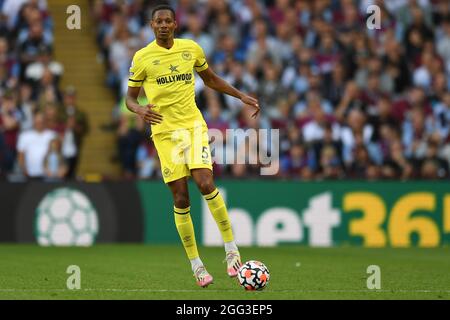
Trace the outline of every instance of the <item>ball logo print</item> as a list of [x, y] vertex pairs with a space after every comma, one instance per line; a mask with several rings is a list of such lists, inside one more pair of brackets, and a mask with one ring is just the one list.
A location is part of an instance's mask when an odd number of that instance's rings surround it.
[[98, 232], [98, 216], [95, 208], [87, 196], [78, 190], [69, 188], [59, 188], [47, 194], [40, 202], [36, 210], [35, 232], [38, 244], [42, 246], [89, 246], [94, 243]]
[[245, 290], [249, 291], [262, 290], [268, 285], [270, 278], [270, 274], [268, 269], [263, 263], [259, 261], [251, 260], [243, 264], [239, 270], [238, 275], [238, 280], [241, 286], [243, 286]]

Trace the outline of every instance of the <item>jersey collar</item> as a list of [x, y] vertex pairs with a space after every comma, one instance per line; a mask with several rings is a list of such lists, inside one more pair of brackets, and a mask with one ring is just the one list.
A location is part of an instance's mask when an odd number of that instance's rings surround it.
[[171, 48], [168, 49], [164, 47], [158, 45], [156, 41], [156, 38], [153, 42], [153, 46], [165, 52], [167, 52], [171, 51], [177, 46], [177, 42], [178, 42], [176, 38], [174, 38], [174, 42]]

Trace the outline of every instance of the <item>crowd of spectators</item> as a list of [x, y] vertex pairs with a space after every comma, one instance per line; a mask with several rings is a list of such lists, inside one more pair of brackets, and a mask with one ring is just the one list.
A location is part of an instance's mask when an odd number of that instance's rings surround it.
[[82, 138], [87, 130], [87, 120], [83, 112], [77, 109], [76, 91], [73, 86], [60, 90], [60, 80], [64, 71], [63, 65], [53, 59], [53, 21], [48, 11], [46, 0], [0, 0], [0, 178], [17, 179], [27, 178], [32, 179], [60, 180], [67, 178], [74, 178]]
[[[213, 70], [237, 88], [258, 97], [263, 112], [257, 121], [251, 118], [239, 100], [213, 92], [197, 77], [196, 86], [197, 103], [210, 128], [225, 130], [233, 128], [280, 129], [280, 170], [277, 176], [308, 179], [449, 179], [450, 156], [450, 2], [446, 0], [275, 0], [181, 0], [167, 2], [175, 8], [178, 27], [177, 37], [194, 39], [201, 45]], [[117, 96], [117, 111], [119, 155], [126, 175], [147, 178], [159, 175], [157, 154], [148, 139], [148, 128], [125, 109], [123, 99], [127, 89], [128, 69], [134, 53], [155, 39], [149, 23], [151, 8], [162, 2], [150, 1], [93, 1], [93, 12], [98, 24], [98, 40], [108, 71], [108, 84]], [[233, 177], [259, 175], [258, 165], [215, 165], [215, 175]], [[380, 25], [377, 29], [367, 28], [368, 6], [373, 4], [380, 8]]]

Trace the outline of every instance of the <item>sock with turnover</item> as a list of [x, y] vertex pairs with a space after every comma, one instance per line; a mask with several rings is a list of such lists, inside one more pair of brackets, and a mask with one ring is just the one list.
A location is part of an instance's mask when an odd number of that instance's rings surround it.
[[200, 260], [195, 260], [199, 257], [192, 220], [190, 214], [190, 207], [184, 208], [182, 209], [174, 207], [174, 214], [176, 227], [178, 231], [179, 235], [188, 257], [191, 261], [191, 264], [198, 266]]
[[207, 203], [211, 213], [218, 227], [225, 245], [225, 251], [238, 251], [237, 247], [234, 241], [234, 238], [231, 226], [231, 223], [224, 200], [220, 193], [217, 187], [213, 192], [207, 195], [203, 195]]

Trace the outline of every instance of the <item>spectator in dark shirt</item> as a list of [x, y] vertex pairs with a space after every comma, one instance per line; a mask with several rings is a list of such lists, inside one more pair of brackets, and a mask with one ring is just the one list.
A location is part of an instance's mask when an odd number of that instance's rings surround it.
[[45, 36], [43, 27], [42, 22], [34, 22], [30, 27], [28, 36], [24, 42], [20, 46], [20, 56], [21, 62], [23, 66], [22, 70], [26, 70], [28, 64], [36, 60], [38, 56], [40, 51], [44, 48], [51, 52], [52, 48], [52, 40]]
[[1, 160], [1, 171], [4, 172], [11, 171], [13, 167], [16, 154], [16, 147], [19, 130], [20, 118], [20, 113], [17, 107], [17, 100], [13, 92], [7, 91], [0, 100], [0, 133], [2, 142], [0, 148]]
[[76, 89], [72, 86], [70, 86], [65, 89], [63, 97], [63, 117], [67, 127], [66, 134], [73, 134], [75, 146], [75, 150], [65, 157], [68, 167], [66, 178], [74, 178], [79, 159], [79, 155], [81, 150], [84, 138], [89, 131], [89, 123], [85, 112], [80, 110], [78, 106]]

